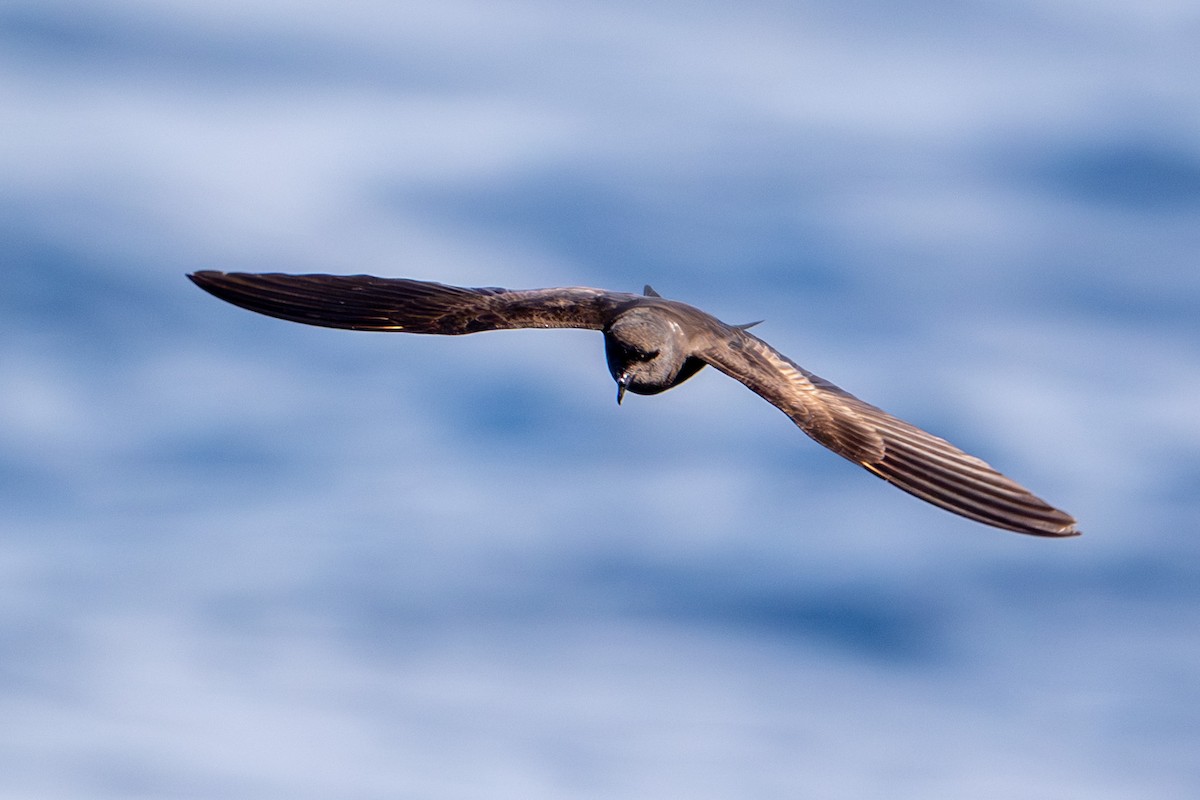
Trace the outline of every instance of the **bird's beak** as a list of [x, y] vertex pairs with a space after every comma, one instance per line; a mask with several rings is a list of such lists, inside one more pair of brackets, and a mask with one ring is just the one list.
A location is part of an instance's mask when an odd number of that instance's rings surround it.
[[620, 405], [625, 394], [629, 379], [627, 374], [622, 374], [617, 380], [617, 403]]

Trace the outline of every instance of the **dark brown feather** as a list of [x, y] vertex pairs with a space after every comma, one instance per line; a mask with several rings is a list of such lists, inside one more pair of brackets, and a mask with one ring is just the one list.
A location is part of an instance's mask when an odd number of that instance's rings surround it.
[[836, 453], [856, 463], [899, 488], [944, 509], [993, 526], [1028, 534], [1047, 536], [1077, 536], [1074, 518], [1046, 503], [981, 460], [967, 454], [943, 440], [889, 414], [804, 369], [749, 332], [724, 325], [723, 337], [713, 330], [710, 347], [697, 354], [713, 366], [740, 381], [786, 413], [807, 434]]
[[607, 292], [589, 288], [568, 288], [521, 290], [456, 287], [433, 282], [357, 275], [351, 276], [230, 273], [203, 270], [188, 277], [206, 292], [242, 308], [286, 320], [327, 327], [362, 330], [451, 335], [515, 328], [568, 328], [601, 329], [618, 306], [636, 300], [638, 295]]

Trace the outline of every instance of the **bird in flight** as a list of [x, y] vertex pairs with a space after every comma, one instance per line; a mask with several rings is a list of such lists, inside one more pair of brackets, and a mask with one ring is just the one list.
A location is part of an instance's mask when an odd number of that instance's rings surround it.
[[220, 299], [261, 314], [312, 325], [344, 329], [450, 335], [519, 328], [575, 328], [602, 331], [608, 366], [617, 386], [618, 404], [627, 392], [649, 396], [677, 386], [708, 365], [737, 380], [784, 412], [800, 429], [822, 445], [912, 495], [954, 513], [994, 527], [1034, 535], [1057, 537], [1078, 535], [1074, 519], [984, 463], [943, 440], [889, 414], [809, 372], [748, 331], [749, 325], [730, 325], [688, 304], [663, 298], [647, 285], [642, 295], [580, 287], [521, 290], [459, 287], [424, 281], [366, 276], [263, 274], [200, 271], [188, 276], [196, 285]]

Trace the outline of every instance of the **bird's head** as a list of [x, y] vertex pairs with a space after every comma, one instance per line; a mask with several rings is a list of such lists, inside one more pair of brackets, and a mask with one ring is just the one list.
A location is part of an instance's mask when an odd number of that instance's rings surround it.
[[679, 323], [655, 307], [636, 307], [617, 316], [604, 332], [608, 367], [618, 387], [617, 400], [620, 404], [626, 390], [638, 394], [649, 395], [664, 391], [681, 381], [680, 372], [688, 355], [685, 338]]

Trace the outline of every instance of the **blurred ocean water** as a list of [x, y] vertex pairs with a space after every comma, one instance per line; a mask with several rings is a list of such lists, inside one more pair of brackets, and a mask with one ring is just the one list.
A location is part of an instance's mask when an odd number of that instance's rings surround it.
[[[542, 3], [242, 3], [9, 1], [0, 13], [0, 571], [0, 797], [513, 798], [921, 797], [1138, 798], [1200, 792], [1200, 414], [1200, 10], [1187, 3]], [[922, 505], [820, 449], [759, 398], [709, 370], [674, 392], [616, 405], [597, 333], [525, 331], [450, 339], [360, 334], [285, 324], [213, 301], [183, 278], [195, 269], [380, 274], [471, 285], [653, 287], [737, 323], [766, 318], [758, 333], [814, 372], [973, 451], [1079, 518], [1084, 537], [1057, 543], [993, 531]]]

